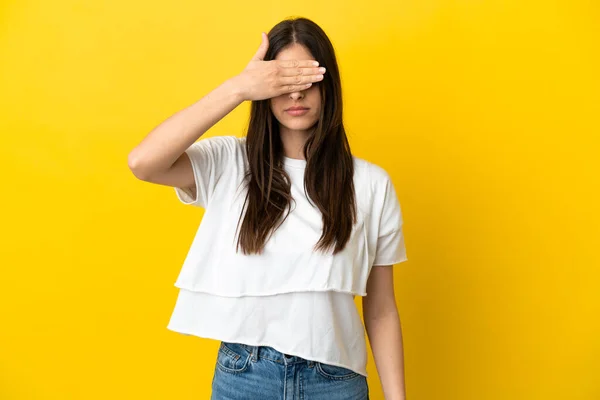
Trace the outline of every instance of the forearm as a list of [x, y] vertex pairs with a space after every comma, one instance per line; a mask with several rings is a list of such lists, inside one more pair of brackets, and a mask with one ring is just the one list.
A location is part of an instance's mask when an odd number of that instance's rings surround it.
[[386, 400], [406, 400], [404, 373], [404, 359], [403, 342], [401, 325], [399, 316], [396, 308], [384, 314], [370, 319], [365, 315], [365, 325], [378, 373]]
[[152, 130], [129, 154], [129, 164], [131, 168], [147, 175], [170, 168], [183, 152], [204, 134], [210, 128], [245, 100], [235, 79], [229, 79], [213, 90], [195, 103], [182, 110], [178, 111]]

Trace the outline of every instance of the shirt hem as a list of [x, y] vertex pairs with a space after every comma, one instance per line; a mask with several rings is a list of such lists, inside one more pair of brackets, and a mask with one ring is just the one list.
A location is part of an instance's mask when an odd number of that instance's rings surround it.
[[331, 287], [316, 289], [291, 289], [283, 291], [263, 292], [246, 292], [231, 294], [224, 294], [203, 289], [199, 289], [187, 286], [184, 286], [178, 282], [174, 282], [174, 286], [180, 289], [208, 294], [223, 297], [231, 297], [235, 298], [249, 296], [257, 297], [268, 296], [274, 296], [284, 294], [303, 292], [325, 292], [332, 291], [351, 295], [366, 296], [366, 292], [363, 292], [343, 290]]
[[387, 262], [381, 262], [373, 263], [372, 267], [373, 266], [383, 266], [392, 265], [396, 264], [401, 263], [408, 260], [407, 256], [402, 258], [395, 260], [397, 261]]
[[250, 346], [267, 346], [272, 347], [283, 353], [297, 356], [309, 360], [322, 363], [349, 369], [363, 376], [368, 377], [368, 373], [365, 371], [360, 371], [343, 364], [333, 362], [308, 355], [304, 355], [301, 353], [290, 350], [285, 350], [285, 348], [276, 344], [264, 342], [258, 342], [251, 339], [230, 338], [218, 337], [210, 335], [196, 333], [196, 332], [180, 329], [176, 329], [168, 324], [167, 329], [174, 332], [186, 335], [190, 335], [198, 337], [212, 340], [246, 344]]

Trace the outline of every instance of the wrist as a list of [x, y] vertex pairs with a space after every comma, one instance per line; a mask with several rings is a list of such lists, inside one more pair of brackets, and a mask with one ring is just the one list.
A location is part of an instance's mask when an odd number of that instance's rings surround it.
[[227, 80], [224, 84], [225, 87], [232, 97], [233, 97], [240, 103], [244, 102], [244, 101], [248, 100], [247, 95], [244, 90], [242, 85], [240, 83], [239, 75]]

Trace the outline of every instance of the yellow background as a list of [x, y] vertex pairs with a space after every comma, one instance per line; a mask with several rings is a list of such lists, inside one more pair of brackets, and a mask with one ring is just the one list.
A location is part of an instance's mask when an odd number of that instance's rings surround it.
[[[321, 25], [334, 43], [342, 73], [346, 122], [354, 154], [383, 166], [393, 177], [404, 213], [408, 262], [396, 267], [395, 282], [405, 341], [408, 400], [600, 399], [599, 248], [600, 7], [596, 1], [504, 1], [430, 0], [349, 2], [171, 1], [4, 1], [0, 6], [0, 168], [2, 172], [0, 277], [0, 399], [208, 399], [217, 342], [180, 335], [165, 329], [178, 292], [173, 285], [201, 217], [201, 210], [180, 205], [172, 189], [137, 181], [127, 168], [127, 153], [155, 126], [243, 69], [260, 44], [260, 34], [288, 15], [305, 15]], [[213, 128], [206, 135], [243, 134], [250, 106], [246, 102]], [[372, 358], [369, 365], [372, 399], [383, 399]]]

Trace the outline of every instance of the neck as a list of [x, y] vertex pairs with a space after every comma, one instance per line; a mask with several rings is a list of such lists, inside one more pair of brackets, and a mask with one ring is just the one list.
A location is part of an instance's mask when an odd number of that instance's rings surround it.
[[305, 144], [310, 134], [310, 132], [306, 130], [291, 130], [280, 125], [280, 135], [283, 145], [284, 151], [284, 155], [287, 157], [297, 159], [304, 159], [303, 150]]

